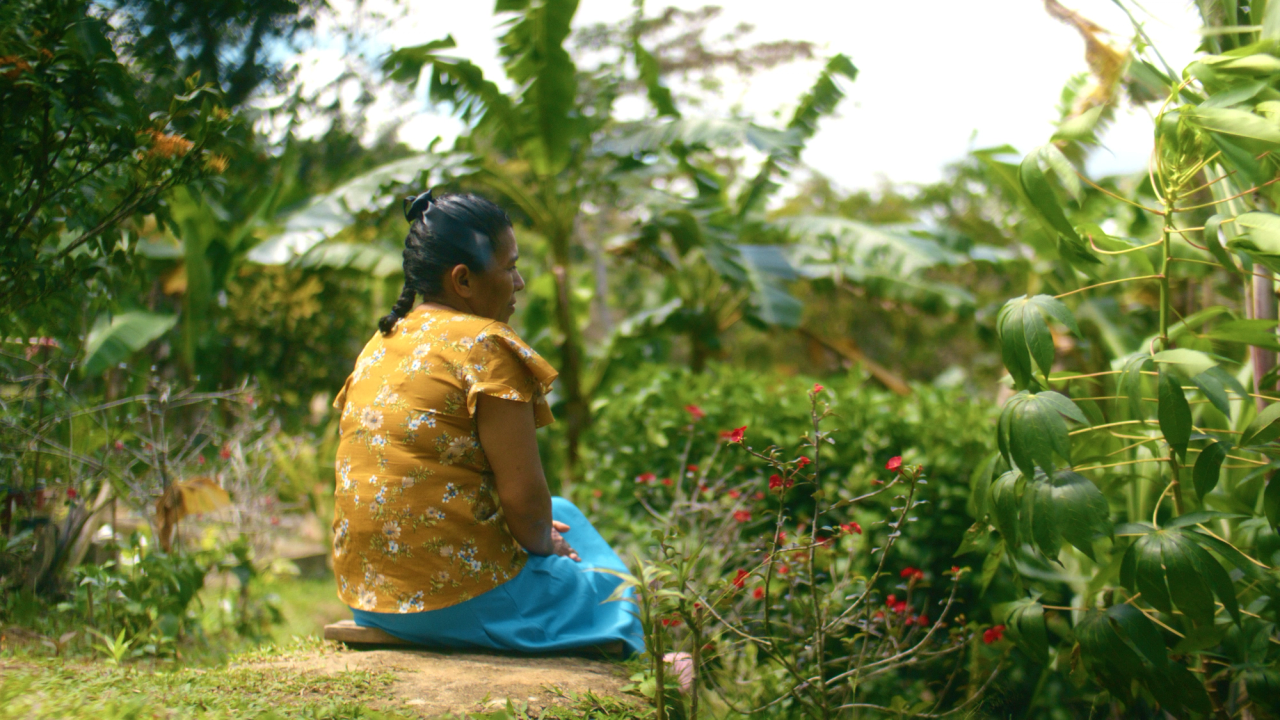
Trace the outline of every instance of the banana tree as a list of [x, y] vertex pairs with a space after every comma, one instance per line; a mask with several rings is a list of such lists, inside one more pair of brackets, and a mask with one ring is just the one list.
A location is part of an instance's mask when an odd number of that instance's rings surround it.
[[[1005, 405], [996, 430], [1000, 453], [975, 479], [972, 504], [978, 519], [965, 548], [986, 547], [981, 586], [995, 583], [1008, 598], [994, 618], [1032, 662], [1083, 669], [1116, 705], [1126, 705], [1131, 715], [1153, 705], [1175, 716], [1251, 717], [1273, 712], [1280, 704], [1280, 644], [1275, 637], [1280, 579], [1274, 567], [1280, 518], [1280, 407], [1258, 352], [1279, 350], [1275, 318], [1259, 317], [1259, 296], [1275, 297], [1270, 271], [1280, 269], [1280, 215], [1273, 214], [1280, 147], [1280, 4], [1202, 2], [1219, 53], [1201, 56], [1178, 76], [1138, 57], [1129, 71], [1166, 88], [1155, 121], [1151, 172], [1125, 196], [1088, 179], [1053, 143], [1025, 156], [1017, 179], [1034, 219], [1057, 241], [1053, 269], [1039, 278], [1040, 288], [1005, 303], [996, 320], [1002, 356], [1015, 392]], [[1130, 331], [1066, 355], [1062, 338], [1081, 335], [1081, 320], [1097, 319], [1095, 299], [1109, 294], [1127, 303], [1128, 312], [1109, 321]], [[1137, 229], [1136, 238], [1105, 230], [1083, 203], [1063, 202], [1062, 197], [1107, 197], [1112, 209], [1109, 226]], [[1084, 367], [1066, 366], [1091, 357], [1102, 362]], [[1252, 376], [1259, 390], [1245, 389]]]

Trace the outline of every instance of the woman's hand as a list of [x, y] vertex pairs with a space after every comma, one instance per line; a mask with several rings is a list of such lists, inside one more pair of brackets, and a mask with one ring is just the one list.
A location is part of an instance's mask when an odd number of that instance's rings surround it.
[[552, 525], [551, 536], [554, 554], [570, 558], [576, 562], [580, 562], [580, 557], [561, 535], [562, 532], [568, 532], [570, 528], [567, 524], [553, 520]]

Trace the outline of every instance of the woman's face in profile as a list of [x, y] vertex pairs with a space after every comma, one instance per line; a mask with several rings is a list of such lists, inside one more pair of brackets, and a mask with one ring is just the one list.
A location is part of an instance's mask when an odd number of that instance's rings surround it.
[[493, 238], [494, 246], [492, 261], [484, 273], [475, 276], [476, 282], [473, 288], [474, 294], [470, 300], [474, 314], [507, 323], [515, 310], [515, 293], [524, 289], [525, 283], [516, 266], [519, 254], [513, 229], [508, 227], [505, 231]]

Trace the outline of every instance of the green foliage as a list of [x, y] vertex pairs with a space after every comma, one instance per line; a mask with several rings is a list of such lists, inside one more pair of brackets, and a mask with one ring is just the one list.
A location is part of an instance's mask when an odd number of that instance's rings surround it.
[[[109, 26], [91, 13], [88, 0], [24, 1], [6, 3], [0, 13], [0, 152], [13, 161], [0, 184], [0, 329], [20, 327], [28, 335], [84, 300], [78, 296], [92, 280], [112, 288], [129, 269], [132, 246], [121, 226], [148, 213], [163, 216], [165, 193], [182, 184], [198, 185], [202, 179], [216, 174], [227, 161], [211, 151], [231, 123], [230, 115], [219, 106], [215, 89], [191, 76], [169, 95], [156, 98], [144, 91], [150, 81], [118, 57]], [[51, 303], [36, 314], [19, 313], [39, 303]]]

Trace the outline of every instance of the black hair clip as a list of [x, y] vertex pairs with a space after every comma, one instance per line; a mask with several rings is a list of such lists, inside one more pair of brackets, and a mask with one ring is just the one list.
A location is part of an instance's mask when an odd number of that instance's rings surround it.
[[416, 220], [422, 217], [433, 201], [432, 192], [429, 188], [426, 192], [416, 196], [409, 196], [404, 198], [403, 203], [404, 214], [407, 221], [412, 224]]

